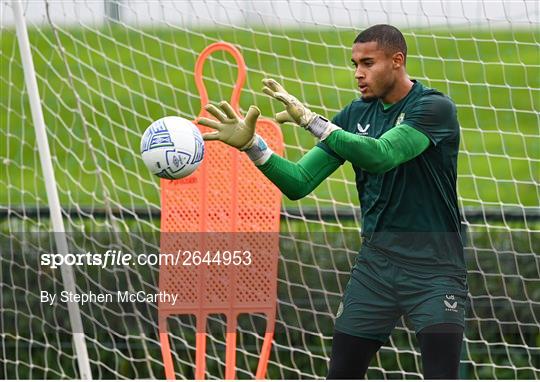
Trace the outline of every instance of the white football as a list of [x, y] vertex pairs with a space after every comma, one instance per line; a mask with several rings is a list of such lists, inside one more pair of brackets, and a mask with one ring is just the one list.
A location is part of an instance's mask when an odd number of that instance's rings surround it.
[[199, 167], [204, 155], [204, 142], [200, 132], [196, 126], [191, 122], [183, 118], [171, 116], [159, 119], [154, 122], [147, 128], [142, 137], [140, 149], [143, 161], [149, 170], [155, 175], [162, 178], [171, 179], [179, 179], [187, 176], [191, 174]]

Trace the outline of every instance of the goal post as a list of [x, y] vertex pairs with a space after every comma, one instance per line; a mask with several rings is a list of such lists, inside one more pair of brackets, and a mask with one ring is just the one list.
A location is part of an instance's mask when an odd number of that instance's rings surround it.
[[[43, 177], [50, 211], [51, 223], [58, 254], [68, 254], [68, 247], [56, 184], [54, 170], [52, 164], [45, 123], [43, 115], [30, 47], [26, 25], [20, 0], [13, 0], [12, 5], [24, 76], [32, 117]], [[79, 378], [84, 379], [91, 379], [92, 377], [85, 341], [83, 327], [78, 304], [74, 302], [67, 302], [68, 310], [75, 349], [79, 370]], [[75, 294], [75, 283], [72, 269], [64, 264], [61, 268], [62, 279], [65, 290]]]
[[[139, 156], [140, 136], [152, 121], [173, 114], [193, 121], [202, 107], [194, 76], [196, 59], [206, 46], [222, 41], [235, 45], [246, 61], [247, 75], [238, 107], [243, 115], [253, 103], [270, 119], [281, 107], [262, 92], [262, 78], [274, 77], [314, 111], [330, 118], [358, 96], [350, 60], [352, 42], [360, 30], [380, 22], [399, 26], [408, 44], [407, 70], [410, 76], [449, 95], [456, 103], [462, 133], [458, 164], [458, 194], [463, 223], [468, 228], [466, 250], [469, 289], [461, 377], [540, 379], [540, 256], [540, 60], [539, 7], [535, 1], [305, 1], [74, 1], [23, 1], [1, 2], [0, 85], [0, 161], [3, 167], [0, 182], [0, 306], [1, 375], [13, 379], [44, 378], [161, 378], [165, 377], [159, 337], [158, 302], [131, 301], [58, 303], [46, 299], [67, 291], [112, 295], [119, 293], [152, 295], [159, 292], [159, 264], [78, 265], [54, 268], [41, 262], [43, 254], [65, 253], [159, 254], [161, 209], [159, 179], [150, 175]], [[335, 313], [360, 246], [361, 219], [353, 169], [346, 163], [309, 195], [299, 201], [281, 200], [276, 322], [266, 377], [273, 379], [323, 378], [327, 371]], [[410, 323], [401, 321], [368, 370], [367, 378], [421, 378], [421, 355]], [[236, 376], [240, 379], [253, 379], [264, 341], [265, 317], [244, 314], [238, 319]], [[176, 378], [194, 378], [196, 323], [193, 316], [178, 316], [167, 320]], [[208, 58], [202, 73], [211, 103], [230, 99], [237, 76], [236, 62], [226, 54], [217, 53]], [[210, 314], [206, 328], [206, 378], [225, 378], [226, 317]], [[305, 131], [284, 124], [284, 157], [296, 161], [317, 142]], [[19, 28], [27, 24], [28, 46], [23, 49]], [[83, 330], [73, 342], [77, 316]], [[51, 232], [66, 233], [57, 244]], [[73, 273], [72, 287], [68, 279], [64, 268]], [[31, 58], [35, 70], [26, 69]], [[48, 141], [50, 159], [43, 146]]]

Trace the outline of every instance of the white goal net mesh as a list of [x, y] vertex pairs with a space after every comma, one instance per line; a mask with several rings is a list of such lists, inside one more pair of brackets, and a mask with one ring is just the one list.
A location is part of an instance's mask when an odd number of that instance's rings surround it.
[[[281, 110], [261, 90], [261, 79], [272, 76], [315, 111], [330, 118], [358, 95], [350, 61], [350, 49], [357, 32], [378, 22], [399, 25], [409, 45], [407, 68], [410, 76], [451, 96], [457, 104], [462, 136], [459, 164], [459, 201], [468, 230], [466, 252], [470, 293], [460, 375], [465, 378], [540, 378], [540, 168], [540, 35], [538, 28], [540, 7], [536, 1], [267, 1], [64, 1], [23, 1], [23, 5], [61, 206], [71, 252], [102, 251], [112, 248], [134, 253], [159, 250], [159, 181], [148, 172], [139, 156], [140, 136], [151, 122], [169, 114], [195, 120], [201, 107], [194, 80], [194, 64], [200, 52], [211, 43], [225, 40], [242, 52], [248, 72], [240, 103], [242, 113], [255, 103], [267, 118]], [[48, 205], [10, 1], [1, 3], [0, 84], [0, 161], [0, 272], [1, 378], [77, 378], [79, 374], [66, 305], [40, 303], [41, 291], [64, 291], [60, 270], [38, 266], [38, 254], [54, 252]], [[335, 313], [360, 244], [358, 202], [352, 168], [347, 163], [302, 201], [282, 200], [277, 320], [267, 375], [273, 379], [320, 378], [326, 376]], [[156, 304], [86, 304], [80, 307], [92, 378], [164, 378], [164, 369], [158, 334]], [[74, 267], [77, 291], [113, 292], [121, 288], [155, 293], [158, 288], [158, 267]], [[414, 333], [403, 320], [372, 363], [367, 378], [420, 378], [421, 359]], [[263, 338], [264, 317], [248, 315], [239, 320], [237, 378], [253, 378]], [[193, 378], [195, 339], [192, 317], [179, 317], [169, 321], [176, 378]], [[211, 102], [229, 99], [237, 76], [236, 64], [228, 54], [216, 53], [205, 63], [204, 76]], [[223, 317], [213, 316], [208, 325], [207, 378], [224, 378], [225, 334]], [[285, 157], [295, 161], [316, 143], [306, 132], [284, 125]]]

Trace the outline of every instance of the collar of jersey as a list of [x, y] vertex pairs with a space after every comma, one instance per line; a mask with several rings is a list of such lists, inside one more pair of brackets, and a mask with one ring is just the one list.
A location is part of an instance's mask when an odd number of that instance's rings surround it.
[[397, 102], [393, 104], [384, 104], [379, 98], [378, 102], [378, 106], [381, 110], [383, 112], [387, 112], [391, 109], [396, 105], [398, 105], [405, 101], [415, 90], [415, 89], [419, 87], [420, 84], [415, 80], [411, 80], [413, 83], [413, 85], [405, 97], [404, 97]]

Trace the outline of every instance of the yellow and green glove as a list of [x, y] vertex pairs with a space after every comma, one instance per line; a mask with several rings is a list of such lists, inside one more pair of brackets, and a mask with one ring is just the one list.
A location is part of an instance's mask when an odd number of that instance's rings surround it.
[[326, 139], [333, 131], [341, 129], [333, 124], [325, 118], [313, 112], [299, 101], [297, 98], [287, 92], [282, 85], [272, 79], [263, 79], [263, 92], [268, 95], [284, 104], [287, 110], [277, 113], [275, 117], [276, 121], [280, 123], [293, 122], [304, 128], [321, 140]]
[[250, 106], [245, 118], [237, 115], [231, 105], [225, 101], [219, 102], [219, 108], [210, 104], [203, 107], [218, 120], [201, 117], [197, 122], [202, 125], [212, 128], [217, 131], [203, 134], [203, 139], [206, 141], [218, 140], [247, 153], [251, 160], [257, 165], [265, 163], [271, 155], [272, 151], [261, 137], [255, 133], [257, 120], [260, 114], [260, 110], [255, 106]]

